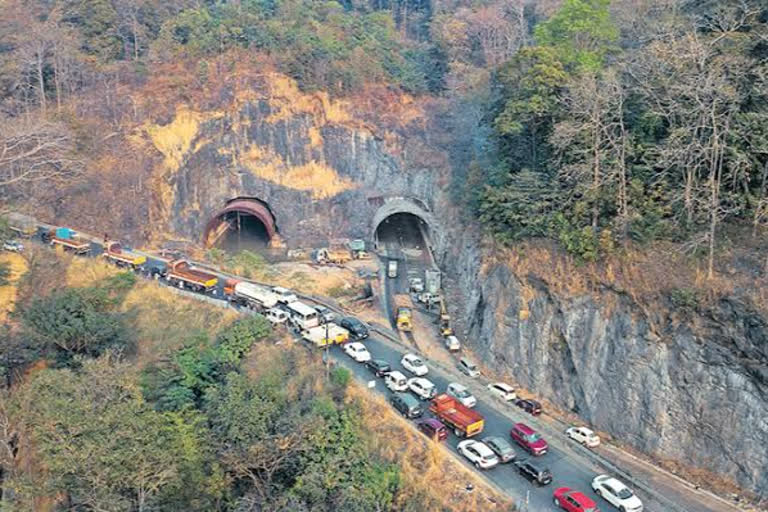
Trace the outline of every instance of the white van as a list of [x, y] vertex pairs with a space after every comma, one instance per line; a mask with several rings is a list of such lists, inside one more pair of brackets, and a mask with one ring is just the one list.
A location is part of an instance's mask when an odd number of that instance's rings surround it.
[[395, 392], [406, 391], [408, 388], [408, 382], [406, 377], [400, 372], [395, 370], [385, 375], [384, 381], [386, 386], [392, 391]]
[[284, 324], [287, 320], [288, 316], [286, 312], [278, 308], [274, 308], [267, 311], [266, 318], [271, 324], [276, 325]]
[[398, 274], [398, 262], [395, 260], [390, 260], [388, 263], [388, 269], [387, 274], [389, 278], [396, 278]]
[[315, 308], [299, 301], [295, 301], [288, 304], [287, 306], [292, 323], [297, 326], [301, 330], [308, 330], [319, 325], [319, 313]]
[[298, 297], [290, 290], [283, 287], [276, 286], [272, 288], [272, 292], [276, 295], [276, 299], [278, 303], [288, 304], [297, 301]]

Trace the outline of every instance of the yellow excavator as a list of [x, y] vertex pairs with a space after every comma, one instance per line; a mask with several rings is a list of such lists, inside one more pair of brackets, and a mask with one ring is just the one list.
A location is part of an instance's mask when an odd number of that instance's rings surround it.
[[450, 336], [454, 334], [453, 329], [451, 325], [451, 319], [446, 307], [444, 298], [440, 302], [440, 317], [439, 321], [440, 329], [440, 333], [444, 336]]

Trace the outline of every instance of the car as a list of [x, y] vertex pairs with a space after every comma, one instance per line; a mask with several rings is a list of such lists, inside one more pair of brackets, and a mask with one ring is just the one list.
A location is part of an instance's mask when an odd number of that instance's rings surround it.
[[548, 452], [548, 444], [537, 432], [527, 425], [523, 423], [516, 423], [510, 431], [510, 437], [528, 452], [535, 456], [541, 456]]
[[510, 402], [515, 400], [517, 396], [514, 388], [505, 383], [499, 382], [495, 382], [487, 385], [487, 389], [494, 395], [504, 401]]
[[401, 414], [407, 418], [412, 419], [421, 417], [423, 414], [423, 409], [419, 401], [412, 397], [412, 396], [405, 393], [394, 393], [390, 400], [390, 402], [396, 410], [398, 410]]
[[414, 277], [409, 279], [409, 284], [411, 292], [420, 293], [424, 291], [424, 283], [422, 278], [418, 277]]
[[277, 286], [272, 288], [272, 292], [276, 295], [276, 299], [278, 303], [287, 304], [298, 301], [298, 297], [292, 291], [282, 287]]
[[420, 377], [425, 375], [428, 373], [428, 369], [420, 357], [411, 353], [407, 353], [409, 354], [405, 354], [401, 360], [401, 364], [406, 370], [415, 375]]
[[477, 404], [477, 400], [469, 391], [464, 385], [457, 383], [451, 383], [447, 386], [446, 393], [455, 398], [465, 406], [470, 408], [475, 406]]
[[473, 440], [466, 440], [458, 443], [457, 448], [458, 452], [468, 459], [471, 462], [479, 469], [489, 469], [495, 467], [499, 462], [498, 458], [488, 446], [481, 442]]
[[460, 371], [470, 377], [479, 377], [480, 373], [476, 365], [472, 362], [466, 358], [461, 358], [458, 364], [458, 367]]
[[23, 244], [16, 240], [10, 240], [3, 243], [3, 250], [11, 252], [16, 252], [18, 253], [23, 252], [24, 248]]
[[393, 370], [386, 374], [384, 378], [385, 386], [389, 389], [394, 392], [399, 392], [408, 390], [408, 384], [407, 379], [404, 374], [396, 370]]
[[408, 380], [408, 389], [423, 400], [428, 400], [435, 397], [437, 394], [437, 390], [434, 384], [430, 381], [422, 377], [415, 377]]
[[366, 362], [366, 367], [377, 377], [383, 377], [391, 371], [391, 366], [386, 361], [379, 359], [373, 359]]
[[350, 342], [345, 345], [343, 349], [345, 353], [349, 356], [354, 360], [359, 363], [366, 362], [371, 360], [371, 356], [366, 347], [362, 343], [356, 342]]
[[365, 339], [369, 337], [369, 332], [367, 327], [359, 320], [353, 317], [343, 317], [339, 323], [340, 326], [350, 332], [351, 337], [356, 340], [361, 340]]
[[593, 500], [582, 493], [567, 487], [560, 487], [555, 490], [553, 494], [553, 500], [555, 505], [569, 512], [600, 512]]
[[501, 463], [506, 463], [514, 460], [516, 456], [514, 449], [509, 442], [502, 438], [497, 436], [483, 438], [482, 442], [490, 448], [498, 457]]
[[538, 401], [530, 399], [523, 399], [519, 398], [514, 401], [514, 404], [535, 417], [541, 414], [542, 410], [541, 404]]
[[584, 427], [571, 427], [566, 430], [566, 435], [571, 439], [585, 446], [590, 448], [598, 446], [600, 443], [600, 438], [591, 429]]
[[273, 325], [278, 325], [285, 324], [288, 319], [288, 314], [281, 309], [277, 308], [272, 308], [267, 311], [265, 316], [268, 321]]
[[448, 435], [448, 430], [442, 422], [435, 418], [428, 418], [417, 423], [417, 428], [431, 439], [438, 441], [443, 441], [447, 439]]
[[455, 335], [450, 335], [445, 337], [445, 345], [446, 349], [452, 352], [456, 352], [461, 350], [461, 345], [458, 339]]
[[596, 494], [618, 509], [622, 512], [642, 512], [644, 507], [641, 500], [625, 485], [617, 479], [608, 475], [600, 475], [594, 478], [591, 485]]
[[335, 319], [335, 314], [329, 309], [323, 306], [315, 306], [316, 311], [318, 312], [318, 316], [321, 324], [330, 323]]
[[520, 474], [531, 482], [541, 486], [550, 484], [554, 479], [550, 470], [536, 462], [526, 459], [513, 462], [514, 463]]
[[390, 260], [388, 263], [388, 267], [387, 274], [389, 278], [396, 278], [398, 274], [398, 264], [397, 260]]

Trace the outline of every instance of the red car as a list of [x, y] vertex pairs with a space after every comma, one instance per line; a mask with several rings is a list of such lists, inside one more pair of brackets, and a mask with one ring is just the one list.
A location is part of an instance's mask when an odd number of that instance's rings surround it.
[[553, 496], [555, 505], [569, 512], [599, 512], [599, 510], [594, 502], [588, 497], [582, 493], [566, 487], [562, 487], [555, 490]]
[[448, 433], [446, 427], [438, 420], [434, 418], [430, 418], [420, 421], [417, 425], [418, 429], [430, 438], [437, 441], [443, 441], [447, 439]]
[[548, 452], [548, 444], [538, 433], [524, 423], [516, 423], [511, 430], [510, 433], [511, 438], [526, 450], [534, 456], [541, 456]]

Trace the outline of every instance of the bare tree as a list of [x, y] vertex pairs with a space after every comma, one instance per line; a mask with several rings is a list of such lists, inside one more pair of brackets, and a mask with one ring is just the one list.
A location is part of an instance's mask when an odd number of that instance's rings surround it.
[[60, 123], [49, 121], [42, 118], [23, 117], [14, 119], [0, 119], [0, 187], [7, 187], [27, 183], [46, 180], [55, 181], [72, 177], [82, 171], [83, 163], [74, 153], [74, 142], [68, 128]]

